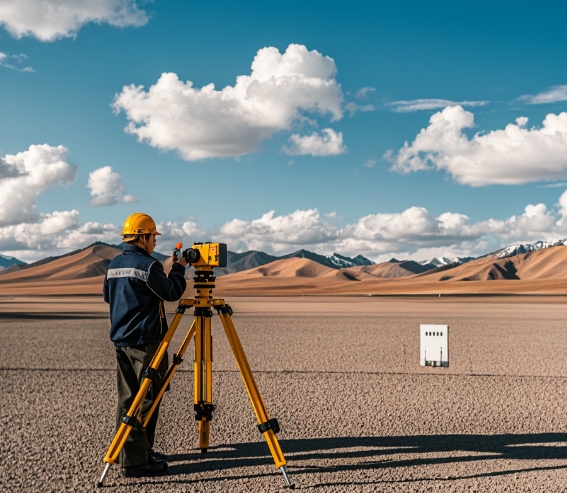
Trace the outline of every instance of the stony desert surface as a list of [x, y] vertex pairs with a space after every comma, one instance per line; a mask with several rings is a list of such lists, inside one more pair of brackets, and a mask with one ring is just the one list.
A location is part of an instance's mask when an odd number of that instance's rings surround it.
[[[567, 378], [566, 298], [561, 296], [425, 297], [303, 296], [295, 297], [227, 298], [235, 312], [234, 321], [271, 417], [277, 417], [282, 427], [279, 437], [296, 490], [333, 492], [494, 491], [565, 491], [567, 487]], [[35, 492], [64, 491], [93, 491], [104, 466], [102, 460], [113, 436], [115, 396], [115, 366], [113, 348], [108, 340], [107, 308], [99, 296], [47, 296], [0, 297], [0, 365], [2, 437], [0, 444], [0, 490]], [[121, 478], [118, 465], [111, 468], [103, 491], [172, 492], [258, 492], [284, 490], [284, 484], [258, 431], [252, 410], [218, 318], [214, 316], [214, 397], [217, 407], [212, 425], [212, 447], [206, 456], [199, 453], [192, 407], [191, 346], [163, 402], [157, 448], [171, 456], [168, 476], [135, 480]], [[442, 368], [419, 367], [419, 327], [421, 323], [450, 324], [450, 367]], [[186, 315], [172, 346], [177, 348], [192, 316]]]

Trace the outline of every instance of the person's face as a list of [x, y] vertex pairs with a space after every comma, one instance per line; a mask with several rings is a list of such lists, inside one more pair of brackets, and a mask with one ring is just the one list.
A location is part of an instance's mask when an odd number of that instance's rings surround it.
[[151, 234], [148, 243], [148, 253], [151, 255], [155, 249], [157, 241], [157, 236], [153, 234]]
[[151, 234], [147, 240], [145, 236], [141, 236], [140, 239], [141, 244], [142, 244], [144, 249], [151, 255], [155, 249], [156, 245], [156, 235], [152, 234]]

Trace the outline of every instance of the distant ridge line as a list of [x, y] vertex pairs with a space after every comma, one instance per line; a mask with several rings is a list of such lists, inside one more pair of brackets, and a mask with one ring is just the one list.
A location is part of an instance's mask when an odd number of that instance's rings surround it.
[[[411, 292], [420, 293], [417, 284], [423, 280], [443, 283], [452, 282], [507, 280], [511, 281], [526, 280], [567, 280], [567, 251], [565, 241], [555, 242], [539, 242], [531, 246], [520, 245], [525, 253], [508, 256], [517, 246], [508, 247], [476, 259], [454, 257], [450, 258], [440, 257], [432, 259], [430, 263], [396, 259], [376, 264], [361, 255], [352, 258], [335, 253], [331, 255], [322, 255], [302, 249], [286, 255], [278, 256], [255, 250], [238, 253], [228, 251], [228, 266], [214, 269], [217, 277], [230, 276], [230, 282], [250, 282], [266, 278], [265, 285], [282, 283], [274, 278], [286, 278], [288, 284], [292, 278], [319, 279], [324, 283], [336, 282], [351, 284], [347, 291], [357, 291], [357, 295], [364, 295], [363, 288], [352, 288], [353, 282], [394, 280], [403, 278], [412, 283]], [[88, 246], [59, 256], [51, 256], [26, 265], [14, 265], [0, 271], [0, 283], [5, 284], [24, 282], [80, 281], [104, 275], [112, 259], [122, 251], [124, 244], [114, 245], [103, 242], [96, 242]], [[154, 251], [153, 255], [161, 261], [167, 273], [171, 266], [171, 256]], [[186, 270], [186, 279], [192, 279], [194, 270], [190, 268]], [[312, 288], [305, 284], [307, 291]], [[440, 291], [453, 291], [451, 288]]]

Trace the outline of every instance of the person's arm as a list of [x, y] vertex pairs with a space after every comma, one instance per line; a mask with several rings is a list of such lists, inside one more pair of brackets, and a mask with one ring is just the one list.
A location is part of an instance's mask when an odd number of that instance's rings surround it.
[[103, 297], [105, 302], [109, 303], [109, 299], [108, 284], [107, 276], [105, 274], [105, 277], [103, 287]]
[[173, 263], [169, 276], [166, 277], [162, 264], [157, 261], [150, 265], [147, 286], [159, 297], [165, 301], [176, 301], [180, 299], [186, 289], [185, 268], [181, 262], [177, 263]]

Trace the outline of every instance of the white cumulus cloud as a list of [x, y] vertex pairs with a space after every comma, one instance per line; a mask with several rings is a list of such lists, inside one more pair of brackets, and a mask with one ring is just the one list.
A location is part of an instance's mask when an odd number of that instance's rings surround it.
[[460, 214], [448, 212], [434, 218], [425, 208], [414, 206], [400, 213], [382, 213], [365, 216], [359, 219], [356, 223], [346, 226], [338, 232], [337, 248], [343, 251], [356, 251], [377, 253], [384, 252], [395, 252], [401, 249], [416, 249], [424, 247], [430, 247], [471, 240], [476, 236], [472, 230], [467, 216]]
[[182, 243], [184, 249], [189, 247], [195, 242], [210, 241], [210, 237], [207, 232], [200, 228], [194, 218], [189, 218], [188, 220], [182, 221], [167, 221], [157, 223], [157, 228], [161, 235], [157, 239], [158, 243], [157, 250], [163, 253], [167, 253], [172, 252], [178, 242]]
[[558, 180], [567, 176], [567, 113], [549, 114], [545, 117], [541, 128], [526, 128], [527, 118], [523, 117], [518, 118], [515, 124], [509, 124], [504, 129], [475, 134], [471, 139], [467, 137], [463, 130], [474, 127], [474, 115], [459, 106], [451, 106], [431, 116], [429, 126], [421, 130], [411, 144], [406, 143], [396, 154], [389, 150], [383, 157], [393, 162], [392, 170], [404, 173], [430, 169], [445, 170], [452, 175], [457, 182], [473, 186], [496, 184], [514, 185], [545, 180]]
[[0, 250], [23, 260], [32, 261], [51, 255], [57, 255], [86, 246], [96, 241], [119, 241], [119, 229], [111, 224], [105, 225], [94, 223], [80, 224], [78, 210], [42, 213], [38, 211], [36, 202], [39, 196], [50, 187], [67, 185], [74, 181], [76, 173], [76, 166], [68, 162], [68, 149], [63, 146], [54, 147], [45, 145], [31, 145], [28, 150], [12, 155], [0, 156]]
[[137, 202], [137, 198], [133, 195], [129, 194], [124, 194], [125, 188], [119, 174], [112, 171], [112, 167], [106, 166], [90, 172], [87, 186], [90, 190], [90, 193], [93, 198], [90, 203], [95, 206], [105, 206], [114, 205], [120, 203], [133, 203]]
[[322, 130], [322, 135], [315, 132], [308, 136], [301, 136], [298, 134], [291, 135], [289, 139], [291, 146], [282, 148], [288, 155], [301, 155], [326, 156], [337, 155], [346, 152], [346, 148], [343, 144], [343, 136], [341, 132], [336, 132], [329, 128]]
[[336, 227], [322, 222], [320, 213], [316, 208], [307, 210], [298, 210], [288, 215], [276, 216], [274, 211], [270, 211], [259, 218], [251, 221], [236, 219], [226, 223], [220, 227], [218, 232], [214, 237], [216, 241], [224, 241], [235, 248], [244, 249], [261, 250], [271, 252], [279, 252], [295, 248], [312, 247], [325, 244], [335, 238]]
[[567, 191], [565, 191], [560, 197], [558, 201], [559, 213], [561, 217], [558, 221], [557, 224], [559, 226], [567, 225]]
[[415, 100], [403, 100], [386, 103], [385, 106], [390, 107], [395, 112], [401, 113], [437, 109], [444, 108], [448, 106], [457, 106], [455, 105], [475, 107], [488, 105], [489, 101], [462, 101], [458, 102], [442, 99], [417, 99]]
[[81, 27], [87, 23], [107, 23], [116, 27], [141, 26], [148, 22], [148, 15], [139, 6], [137, 0], [1, 0], [0, 5], [0, 24], [8, 30], [14, 37], [19, 38], [26, 36], [32, 36], [42, 41], [53, 41], [60, 38], [75, 36]]
[[340, 86], [335, 79], [336, 67], [333, 59], [299, 45], [291, 44], [283, 54], [273, 47], [264, 48], [259, 50], [251, 66], [251, 74], [238, 76], [235, 85], [218, 90], [211, 84], [196, 89], [191, 81], [183, 82], [174, 73], [165, 73], [146, 91], [142, 86], [128, 85], [116, 96], [113, 105], [116, 112], [123, 111], [129, 121], [126, 131], [152, 146], [164, 150], [177, 150], [182, 158], [190, 161], [213, 157], [239, 156], [256, 152], [260, 143], [279, 131], [289, 130], [295, 122], [309, 122], [305, 114], [329, 115], [332, 121], [341, 119], [343, 95]]
[[46, 144], [42, 145], [31, 145], [28, 150], [12, 155], [7, 154], [0, 161], [0, 227], [25, 222], [36, 222], [40, 216], [37, 210], [36, 200], [43, 191], [53, 186], [66, 186], [74, 181], [76, 173], [76, 166], [67, 162], [68, 149], [63, 146], [53, 147]]
[[539, 93], [535, 95], [524, 95], [518, 98], [518, 100], [527, 104], [533, 105], [538, 104], [546, 104], [564, 101], [567, 101], [567, 85], [558, 85], [560, 86], [555, 86], [543, 92]]

